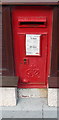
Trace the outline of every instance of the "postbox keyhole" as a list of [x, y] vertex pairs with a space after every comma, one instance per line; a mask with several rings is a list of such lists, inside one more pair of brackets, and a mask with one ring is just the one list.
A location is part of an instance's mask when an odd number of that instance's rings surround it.
[[29, 60], [26, 58], [24, 58], [24, 64], [29, 64]]

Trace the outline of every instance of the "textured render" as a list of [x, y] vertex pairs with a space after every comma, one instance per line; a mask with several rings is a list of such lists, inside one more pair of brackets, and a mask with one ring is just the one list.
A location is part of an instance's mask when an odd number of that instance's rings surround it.
[[53, 89], [49, 88], [48, 91], [48, 105], [51, 106], [57, 106], [55, 107], [59, 106], [59, 89], [55, 89], [51, 88]]
[[18, 89], [19, 97], [47, 97], [48, 95], [48, 90], [46, 89]]
[[15, 106], [17, 101], [17, 88], [10, 88], [4, 87], [6, 88], [2, 87], [4, 88], [0, 87], [0, 106]]

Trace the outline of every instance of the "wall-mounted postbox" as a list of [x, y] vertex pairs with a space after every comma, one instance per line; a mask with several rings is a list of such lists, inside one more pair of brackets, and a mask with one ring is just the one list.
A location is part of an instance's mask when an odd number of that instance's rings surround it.
[[14, 52], [15, 68], [16, 75], [19, 76], [19, 80], [18, 85], [19, 88], [46, 88], [48, 84], [48, 79], [50, 63], [50, 52], [52, 36], [52, 18], [53, 14], [52, 12], [52, 8], [47, 6], [19, 6], [21, 7], [17, 7], [13, 8], [12, 13], [12, 17], [13, 33]]

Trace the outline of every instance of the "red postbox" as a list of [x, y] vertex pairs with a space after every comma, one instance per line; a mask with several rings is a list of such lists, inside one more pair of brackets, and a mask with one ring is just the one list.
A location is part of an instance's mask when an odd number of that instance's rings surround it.
[[48, 84], [48, 79], [50, 63], [50, 53], [52, 37], [52, 27], [53, 15], [52, 8], [48, 6], [19, 6], [14, 8], [13, 7], [12, 14], [12, 18], [13, 32], [14, 50], [15, 69], [16, 75], [19, 76], [19, 80], [18, 85], [19, 88], [46, 88]]

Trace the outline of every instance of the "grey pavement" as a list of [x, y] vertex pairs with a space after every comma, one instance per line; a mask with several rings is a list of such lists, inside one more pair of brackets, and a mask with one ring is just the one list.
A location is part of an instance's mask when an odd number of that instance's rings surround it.
[[[57, 108], [55, 107], [49, 107], [47, 104], [47, 98], [19, 98], [17, 105], [13, 107], [0, 107], [0, 114], [2, 110], [2, 118], [57, 118]], [[0, 117], [1, 119], [1, 114]]]

